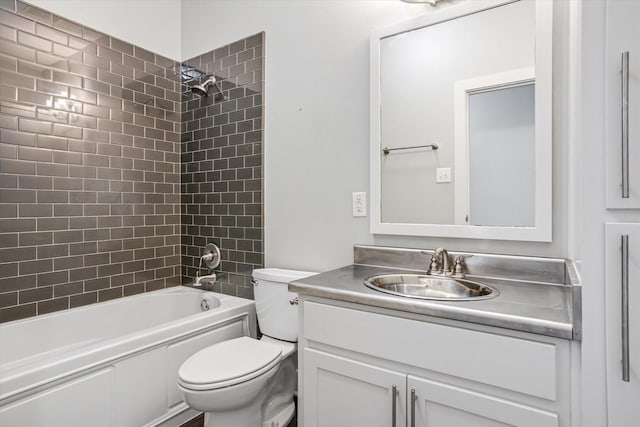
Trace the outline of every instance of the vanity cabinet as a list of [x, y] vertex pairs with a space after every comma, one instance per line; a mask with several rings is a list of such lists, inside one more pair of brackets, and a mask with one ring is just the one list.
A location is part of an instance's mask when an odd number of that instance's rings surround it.
[[[626, 427], [637, 424], [640, 417], [640, 345], [640, 223], [607, 223], [606, 228], [606, 281], [605, 286], [606, 298], [606, 334], [607, 344], [606, 353], [607, 375], [608, 427]], [[624, 327], [625, 322], [629, 327]]]
[[313, 402], [305, 406], [304, 425], [308, 427], [357, 426], [378, 427], [401, 426], [409, 425], [413, 427], [446, 426], [496, 426], [505, 424], [526, 427], [555, 427], [559, 425], [557, 415], [513, 402], [444, 383], [381, 368], [374, 365], [310, 349], [305, 349], [305, 402]]
[[633, 0], [608, 0], [606, 4], [605, 75], [606, 113], [605, 117], [606, 127], [607, 187], [607, 208], [640, 208], [640, 169], [633, 166], [640, 164], [640, 90], [640, 27], [637, 22], [640, 15], [640, 2]]
[[565, 340], [485, 327], [478, 329], [461, 322], [456, 322], [301, 295], [300, 320], [299, 422], [305, 427], [365, 426], [393, 426], [442, 427], [471, 425], [494, 426], [551, 427], [570, 426], [569, 342]]

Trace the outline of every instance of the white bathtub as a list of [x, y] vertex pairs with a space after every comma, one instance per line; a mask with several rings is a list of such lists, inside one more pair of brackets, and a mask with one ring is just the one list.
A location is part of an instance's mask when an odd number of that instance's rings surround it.
[[[60, 427], [83, 426], [102, 427], [175, 426], [197, 414], [182, 402], [177, 386], [177, 370], [185, 359], [200, 349], [217, 342], [245, 335], [256, 337], [254, 301], [185, 287], [177, 287], [8, 323], [0, 325], [0, 426]], [[210, 309], [203, 312], [200, 305], [205, 299]]]

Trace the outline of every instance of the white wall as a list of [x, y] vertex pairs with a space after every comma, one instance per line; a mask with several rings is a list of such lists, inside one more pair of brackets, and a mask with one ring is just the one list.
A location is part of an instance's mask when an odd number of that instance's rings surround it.
[[[372, 244], [415, 247], [445, 246], [451, 249], [561, 257], [567, 254], [567, 130], [566, 126], [567, 48], [567, 2], [558, 2], [555, 12], [554, 79], [554, 225], [553, 244], [370, 235], [368, 218], [352, 218], [351, 213], [351, 191], [369, 191], [368, 173], [369, 121], [369, 35], [373, 29], [436, 10], [425, 4], [409, 4], [398, 1], [224, 1], [184, 0], [182, 10], [182, 58], [189, 58], [260, 31], [266, 31], [265, 138], [265, 255], [266, 265], [314, 270], [323, 270], [351, 263], [353, 244]], [[443, 3], [440, 7], [455, 7], [455, 4]]]
[[27, 0], [27, 2], [52, 12], [67, 19], [71, 20], [169, 58], [177, 60], [181, 59], [180, 50], [180, 30], [181, 24], [180, 9], [180, 0]]

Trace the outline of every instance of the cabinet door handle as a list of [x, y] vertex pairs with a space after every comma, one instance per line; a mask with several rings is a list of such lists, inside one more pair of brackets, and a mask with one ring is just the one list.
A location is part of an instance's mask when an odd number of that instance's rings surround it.
[[411, 427], [415, 427], [415, 408], [416, 394], [415, 389], [411, 389]]
[[397, 417], [396, 410], [396, 404], [397, 386], [393, 384], [392, 389], [392, 424], [391, 422], [392, 427], [396, 427], [396, 421]]
[[622, 278], [621, 282], [622, 290], [622, 359], [622, 380], [629, 383], [630, 379], [629, 370], [630, 370], [629, 333], [629, 298], [628, 294], [629, 280], [629, 235], [621, 235], [622, 251], [622, 262], [621, 266], [622, 270]]
[[622, 147], [622, 198], [629, 198], [629, 51], [622, 52], [622, 119], [621, 123]]

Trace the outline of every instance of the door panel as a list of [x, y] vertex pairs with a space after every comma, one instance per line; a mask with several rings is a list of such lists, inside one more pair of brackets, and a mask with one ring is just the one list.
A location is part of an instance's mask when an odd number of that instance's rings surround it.
[[[396, 427], [405, 426], [406, 421], [405, 410], [406, 397], [405, 399], [406, 375], [348, 359], [309, 349], [304, 349], [305, 370], [304, 375], [304, 415], [303, 426], [308, 427], [329, 427], [350, 426], [389, 427], [393, 426], [392, 417], [393, 405], [396, 404]], [[392, 399], [393, 386], [396, 386], [396, 397]]]
[[[608, 411], [609, 427], [626, 427], [637, 424], [640, 417], [640, 349], [640, 223], [608, 223], [606, 227], [606, 247], [605, 251], [606, 271], [605, 297], [606, 301], [606, 332], [607, 346], [606, 350]], [[622, 297], [623, 257], [627, 259], [628, 281], [628, 353], [623, 347], [622, 311], [623, 301]], [[628, 381], [623, 380], [623, 365], [624, 353], [628, 354]], [[623, 236], [627, 236], [628, 251], [623, 252]]]
[[[409, 375], [407, 381], [407, 395], [409, 399], [407, 410], [409, 417], [409, 426], [413, 427], [411, 414], [415, 412], [415, 427], [455, 427], [459, 426], [498, 427], [506, 426], [527, 427], [555, 427], [559, 426], [557, 414], [544, 411], [506, 400], [437, 382]], [[415, 411], [411, 408], [412, 390], [415, 390]]]
[[[637, 22], [640, 15], [640, 3], [636, 0], [608, 0], [606, 8], [606, 50], [605, 57], [606, 89], [606, 118], [607, 190], [607, 208], [640, 208], [640, 170], [637, 166], [640, 162], [640, 27]], [[628, 149], [623, 144], [623, 101], [623, 91], [628, 92], [628, 125]], [[623, 162], [628, 163], [629, 198], [622, 198]], [[623, 51], [628, 53], [628, 74], [623, 73]], [[628, 155], [628, 161], [623, 158], [623, 149]], [[628, 83], [627, 90], [623, 85], [623, 80]]]

